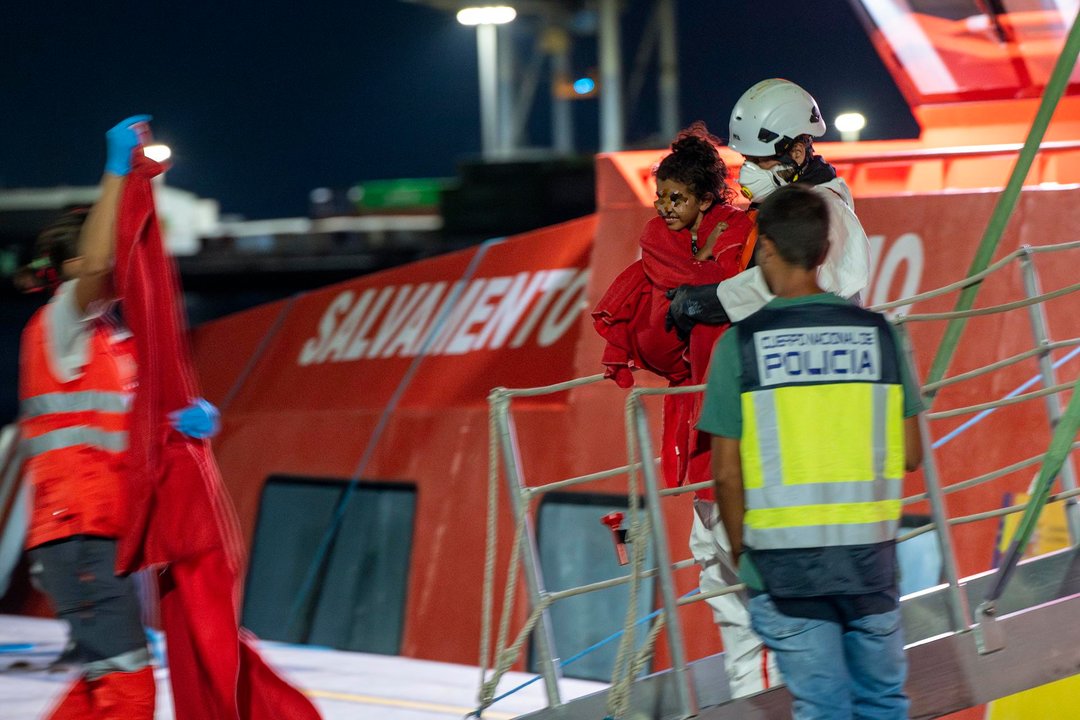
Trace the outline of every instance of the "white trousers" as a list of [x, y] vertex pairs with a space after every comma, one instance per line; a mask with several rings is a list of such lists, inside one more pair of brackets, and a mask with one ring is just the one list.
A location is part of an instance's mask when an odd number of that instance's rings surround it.
[[[723, 642], [725, 665], [733, 698], [754, 694], [782, 683], [773, 654], [767, 651], [762, 641], [751, 628], [746, 593], [730, 593], [706, 600], [712, 608]], [[695, 560], [701, 567], [699, 586], [702, 593], [718, 590], [738, 583], [737, 571], [730, 555], [730, 545], [715, 502], [695, 499], [693, 524], [689, 540], [689, 548]]]

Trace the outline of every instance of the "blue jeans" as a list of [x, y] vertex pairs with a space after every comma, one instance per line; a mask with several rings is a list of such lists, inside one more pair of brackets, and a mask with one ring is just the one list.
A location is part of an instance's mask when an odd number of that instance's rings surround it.
[[776, 655], [777, 664], [794, 699], [794, 720], [902, 720], [908, 717], [909, 702], [903, 690], [907, 667], [904, 652], [899, 609], [854, 619], [844, 623], [787, 616], [780, 612], [768, 594], [761, 594], [750, 599], [751, 626]]

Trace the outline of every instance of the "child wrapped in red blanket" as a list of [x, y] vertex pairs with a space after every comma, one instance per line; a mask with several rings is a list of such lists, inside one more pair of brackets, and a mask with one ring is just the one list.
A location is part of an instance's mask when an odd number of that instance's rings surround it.
[[[728, 171], [715, 146], [720, 142], [699, 122], [680, 133], [654, 172], [657, 184], [655, 205], [658, 216], [647, 223], [639, 240], [642, 256], [616, 277], [593, 312], [595, 330], [608, 342], [602, 357], [606, 375], [623, 388], [634, 385], [632, 372], [641, 368], [666, 379], [673, 386], [704, 383], [713, 346], [727, 326], [696, 325], [686, 338], [664, 323], [670, 302], [665, 294], [681, 286], [720, 282], [740, 272], [753, 224], [747, 214], [731, 205], [732, 192], [724, 182]], [[700, 437], [695, 427], [700, 408], [700, 397], [695, 394], [665, 396], [661, 458], [664, 477], [669, 486], [710, 480], [708, 435]], [[711, 492], [698, 494], [711, 499]]]

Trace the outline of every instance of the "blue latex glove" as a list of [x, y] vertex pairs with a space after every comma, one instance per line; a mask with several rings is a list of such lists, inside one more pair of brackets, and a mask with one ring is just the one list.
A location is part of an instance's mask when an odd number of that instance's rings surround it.
[[198, 398], [185, 408], [169, 413], [169, 419], [173, 428], [186, 436], [198, 439], [212, 437], [217, 434], [220, 429], [220, 413], [214, 405], [202, 398]]
[[130, 172], [132, 151], [142, 144], [142, 134], [141, 130], [145, 132], [145, 128], [138, 125], [148, 123], [151, 119], [151, 115], [134, 115], [123, 120], [106, 132], [107, 156], [104, 170], [115, 175], [124, 176]]

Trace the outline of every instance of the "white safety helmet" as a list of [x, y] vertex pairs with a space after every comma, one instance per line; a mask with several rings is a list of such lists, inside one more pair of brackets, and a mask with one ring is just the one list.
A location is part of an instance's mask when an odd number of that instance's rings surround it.
[[731, 115], [729, 127], [729, 146], [744, 156], [759, 157], [769, 157], [785, 154], [792, 141], [800, 135], [819, 137], [825, 133], [826, 127], [816, 102], [812, 96], [796, 84], [783, 79], [773, 78], [759, 82], [746, 91], [735, 104]]

